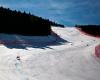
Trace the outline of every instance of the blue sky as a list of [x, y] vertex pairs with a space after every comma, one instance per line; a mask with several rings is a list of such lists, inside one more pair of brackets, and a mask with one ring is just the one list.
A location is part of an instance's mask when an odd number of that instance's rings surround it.
[[61, 23], [67, 26], [74, 26], [76, 24], [100, 24], [100, 0], [0, 0], [0, 5], [6, 7], [16, 10], [25, 11], [28, 13], [28, 12], [32, 12], [31, 13], [36, 15], [39, 16], [46, 18], [47, 18], [56, 22]]

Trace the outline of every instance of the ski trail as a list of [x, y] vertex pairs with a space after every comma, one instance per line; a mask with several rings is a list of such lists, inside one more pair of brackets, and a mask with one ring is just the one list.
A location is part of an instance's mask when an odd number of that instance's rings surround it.
[[28, 76], [27, 75], [23, 69], [23, 66], [21, 61], [16, 59], [16, 61], [15, 66], [18, 74], [20, 75], [21, 79], [22, 80], [29, 80]]

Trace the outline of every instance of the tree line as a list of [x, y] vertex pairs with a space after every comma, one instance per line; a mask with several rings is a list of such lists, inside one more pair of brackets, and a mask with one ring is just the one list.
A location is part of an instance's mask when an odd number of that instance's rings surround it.
[[95, 36], [100, 36], [100, 25], [76, 25], [74, 26], [81, 29], [81, 30], [86, 32]]
[[0, 7], [0, 28], [1, 26], [0, 32], [3, 33], [3, 32], [8, 33], [14, 33], [26, 35], [50, 35], [51, 33], [51, 26], [59, 26], [64, 27], [64, 25], [58, 24], [49, 20], [50, 19], [45, 19], [41, 17], [36, 16], [30, 13], [22, 12], [14, 10], [15, 11], [8, 9], [10, 8], [6, 8]]

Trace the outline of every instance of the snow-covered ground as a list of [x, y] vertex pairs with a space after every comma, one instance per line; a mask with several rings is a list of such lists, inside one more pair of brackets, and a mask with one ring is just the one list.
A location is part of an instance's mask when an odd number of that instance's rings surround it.
[[94, 49], [96, 45], [100, 44], [100, 39], [98, 38], [87, 36], [83, 34], [81, 34], [78, 30], [73, 27], [74, 28], [65, 27], [67, 28], [53, 27], [52, 28], [52, 29], [56, 34], [52, 36], [38, 37], [28, 37], [16, 35], [12, 35], [0, 34], [0, 76], [0, 80], [100, 80], [100, 60], [95, 57], [94, 53]]

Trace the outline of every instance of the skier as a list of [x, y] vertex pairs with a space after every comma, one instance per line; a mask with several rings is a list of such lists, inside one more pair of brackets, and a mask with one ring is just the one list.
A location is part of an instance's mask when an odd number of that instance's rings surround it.
[[20, 61], [21, 60], [19, 55], [18, 57], [17, 55], [16, 59]]

